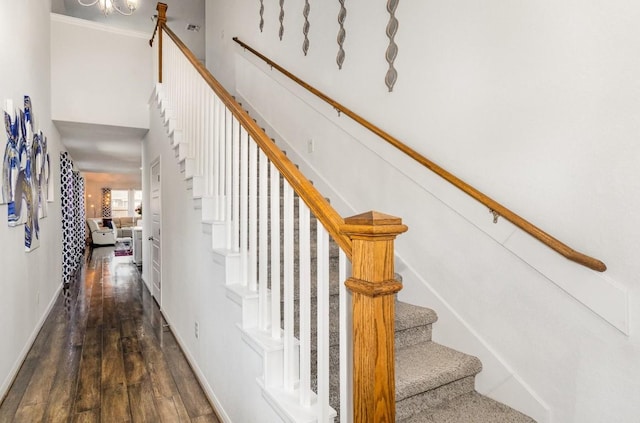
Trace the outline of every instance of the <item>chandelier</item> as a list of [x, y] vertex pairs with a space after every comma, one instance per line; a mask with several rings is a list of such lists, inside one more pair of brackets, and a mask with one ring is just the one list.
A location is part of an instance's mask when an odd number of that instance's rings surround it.
[[128, 16], [132, 15], [136, 8], [137, 4], [137, 0], [78, 0], [80, 5], [89, 7], [97, 4], [102, 12], [106, 16], [115, 11], [123, 15]]

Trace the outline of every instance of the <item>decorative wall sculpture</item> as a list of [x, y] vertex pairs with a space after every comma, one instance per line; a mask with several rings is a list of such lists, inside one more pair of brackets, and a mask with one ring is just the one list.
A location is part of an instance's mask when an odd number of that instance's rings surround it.
[[279, 20], [280, 24], [279, 31], [279, 39], [282, 40], [284, 32], [284, 15], [285, 17], [284, 8], [284, 0], [279, 0], [280, 7]]
[[260, 0], [260, 7], [259, 11], [260, 19], [259, 26], [260, 32], [263, 32], [264, 22], [264, 5], [263, 0]]
[[47, 146], [47, 140], [42, 133], [34, 130], [34, 118], [30, 96], [24, 96], [24, 110], [18, 109], [14, 110], [12, 101], [8, 100], [5, 109], [4, 117], [7, 139], [1, 169], [2, 175], [0, 180], [1, 190], [0, 203], [8, 204], [8, 222], [9, 226], [25, 225], [25, 251], [29, 252], [39, 247], [40, 241], [39, 219], [47, 215], [47, 201], [52, 201], [51, 189], [50, 162]]
[[338, 32], [337, 41], [339, 46], [339, 50], [336, 59], [339, 69], [341, 69], [345, 58], [345, 52], [343, 48], [343, 45], [346, 38], [346, 32], [344, 28], [344, 24], [346, 17], [347, 11], [345, 7], [345, 0], [339, 0], [341, 7], [338, 16], [338, 22], [340, 27]]
[[386, 33], [389, 39], [389, 44], [385, 56], [389, 66], [387, 73], [385, 77], [385, 83], [391, 93], [397, 80], [397, 72], [393, 65], [398, 52], [398, 47], [394, 39], [398, 29], [398, 21], [395, 16], [395, 12], [398, 6], [399, 0], [388, 0], [387, 5], [387, 10], [390, 14], [390, 18], [386, 29]]
[[309, 19], [308, 19], [310, 12], [310, 5], [309, 0], [305, 0], [303, 11], [304, 22], [303, 27], [303, 31], [304, 39], [302, 49], [305, 56], [307, 55], [309, 48], [309, 40], [308, 35], [310, 27]]

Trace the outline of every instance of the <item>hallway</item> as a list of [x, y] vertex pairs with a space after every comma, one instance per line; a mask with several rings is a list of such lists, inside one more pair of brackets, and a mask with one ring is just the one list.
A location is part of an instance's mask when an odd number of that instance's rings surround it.
[[114, 257], [113, 247], [95, 248], [90, 260], [83, 268], [76, 283], [61, 293], [28, 354], [11, 388], [0, 406], [0, 423], [11, 422], [186, 422], [203, 423], [219, 421], [179, 347], [129, 257]]

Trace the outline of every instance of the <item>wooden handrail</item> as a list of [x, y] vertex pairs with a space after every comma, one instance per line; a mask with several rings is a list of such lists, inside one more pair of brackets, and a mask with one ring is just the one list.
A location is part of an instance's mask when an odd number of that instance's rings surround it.
[[342, 218], [323, 196], [276, 145], [242, 107], [225, 89], [175, 34], [165, 24], [161, 28], [168, 35], [200, 74], [206, 82], [247, 131], [269, 159], [304, 201], [315, 216], [320, 220], [336, 242], [351, 260], [352, 254], [352, 241], [348, 236], [342, 233], [340, 229], [344, 222]]
[[325, 94], [299, 78], [234, 36], [234, 41], [247, 50], [267, 63], [270, 67], [274, 68], [293, 81], [332, 106], [335, 110], [348, 116], [416, 161], [487, 207], [496, 217], [501, 216], [549, 247], [570, 260], [594, 270], [602, 272], [608, 268], [602, 261], [579, 252], [573, 249], [520, 216], [438, 165], [391, 135]]

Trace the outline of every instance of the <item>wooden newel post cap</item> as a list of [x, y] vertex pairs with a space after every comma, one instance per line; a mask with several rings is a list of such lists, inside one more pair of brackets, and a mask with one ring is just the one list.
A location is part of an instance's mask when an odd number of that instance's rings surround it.
[[401, 218], [374, 211], [370, 211], [361, 214], [349, 217], [344, 219], [344, 223], [341, 227], [341, 231], [353, 239], [374, 238], [382, 238], [393, 239], [398, 235], [408, 230], [407, 226], [403, 224]]
[[358, 293], [370, 297], [375, 297], [393, 295], [402, 288], [402, 284], [394, 279], [394, 251], [393, 244], [396, 236], [408, 230], [400, 218], [373, 211], [346, 218], [340, 230], [353, 240], [352, 265], [352, 277], [345, 281], [346, 286], [354, 293]]
[[168, 7], [167, 4], [158, 1], [156, 9], [158, 13], [157, 20], [161, 23], [163, 24], [167, 22], [166, 13]]

